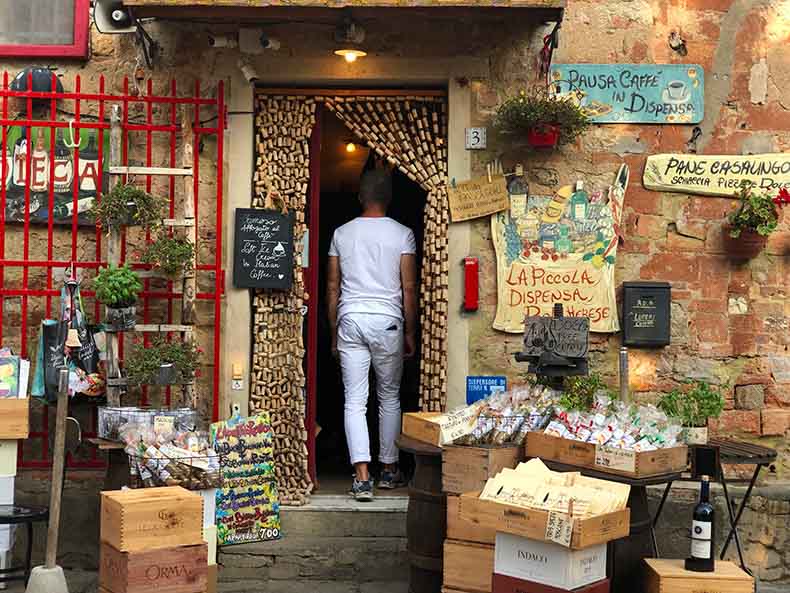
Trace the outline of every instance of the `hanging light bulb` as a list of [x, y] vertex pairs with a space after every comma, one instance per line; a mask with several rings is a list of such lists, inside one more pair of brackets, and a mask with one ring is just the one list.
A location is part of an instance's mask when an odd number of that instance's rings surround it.
[[74, 328], [70, 328], [68, 331], [67, 338], [65, 345], [70, 348], [80, 348], [82, 344], [79, 339], [78, 329]]
[[348, 64], [355, 62], [359, 58], [368, 55], [360, 46], [365, 38], [365, 32], [363, 28], [350, 20], [346, 20], [344, 24], [337, 29], [335, 33], [335, 42], [340, 46], [334, 53], [339, 56], [343, 57]]
[[354, 142], [347, 142], [345, 146], [346, 152], [349, 153], [354, 153], [356, 150], [356, 146]]
[[349, 47], [345, 48], [339, 49], [334, 52], [335, 54], [343, 57], [347, 63], [354, 63], [359, 57], [363, 57], [367, 55], [367, 53], [361, 50]]

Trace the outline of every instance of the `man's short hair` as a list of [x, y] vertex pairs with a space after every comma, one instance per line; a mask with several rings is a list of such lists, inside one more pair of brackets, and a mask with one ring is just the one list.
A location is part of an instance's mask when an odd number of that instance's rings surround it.
[[362, 176], [360, 182], [359, 199], [363, 204], [372, 202], [385, 205], [390, 203], [392, 198], [392, 177], [390, 172], [382, 169], [376, 169], [365, 172]]

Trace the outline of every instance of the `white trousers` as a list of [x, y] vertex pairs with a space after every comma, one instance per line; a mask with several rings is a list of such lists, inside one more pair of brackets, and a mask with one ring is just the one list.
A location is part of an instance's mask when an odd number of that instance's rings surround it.
[[380, 461], [387, 464], [397, 462], [398, 456], [395, 440], [400, 430], [401, 417], [400, 396], [400, 386], [403, 368], [403, 355], [404, 341], [402, 321], [386, 315], [349, 313], [341, 318], [338, 325], [338, 348], [345, 391], [344, 423], [351, 464], [371, 462], [370, 443], [366, 415], [369, 392], [369, 371], [371, 362], [376, 375], [377, 393], [379, 405]]

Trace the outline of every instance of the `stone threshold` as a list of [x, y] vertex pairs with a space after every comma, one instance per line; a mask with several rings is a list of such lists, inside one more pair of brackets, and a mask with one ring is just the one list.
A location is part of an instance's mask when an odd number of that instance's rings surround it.
[[281, 511], [290, 513], [295, 512], [354, 512], [377, 513], [406, 513], [408, 505], [408, 496], [375, 496], [372, 502], [359, 502], [347, 495], [321, 494], [312, 495], [308, 504], [301, 506], [281, 506]]

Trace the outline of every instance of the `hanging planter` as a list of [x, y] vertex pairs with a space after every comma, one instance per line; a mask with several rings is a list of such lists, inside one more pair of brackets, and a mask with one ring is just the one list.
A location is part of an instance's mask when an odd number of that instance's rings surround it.
[[533, 149], [542, 150], [553, 149], [557, 147], [560, 139], [560, 126], [553, 124], [543, 124], [529, 129], [527, 132], [527, 142]]
[[184, 273], [192, 270], [195, 253], [193, 244], [185, 238], [171, 236], [163, 231], [153, 243], [148, 244], [140, 259], [144, 263], [151, 264], [153, 269], [162, 273], [170, 278], [174, 278]]
[[751, 182], [743, 181], [736, 197], [740, 204], [728, 216], [727, 223], [724, 227], [724, 247], [729, 256], [735, 260], [747, 260], [757, 256], [764, 248], [768, 238], [777, 227], [781, 208], [790, 202], [790, 192], [783, 188], [776, 194], [757, 191]]
[[88, 214], [106, 230], [113, 226], [156, 226], [162, 223], [164, 201], [154, 196], [132, 184], [122, 185], [118, 184], [109, 192], [102, 195], [100, 201], [94, 200]]
[[107, 307], [106, 324], [106, 330], [118, 332], [131, 330], [135, 327], [136, 319], [136, 311], [135, 304], [139, 293], [143, 287], [137, 274], [126, 265], [117, 267], [111, 266], [101, 269], [94, 281], [94, 285], [97, 299]]
[[767, 237], [762, 235], [755, 231], [747, 229], [741, 230], [737, 237], [732, 235], [734, 227], [732, 225], [726, 224], [723, 229], [724, 247], [727, 254], [733, 261], [745, 261], [753, 258], [760, 254], [763, 250], [767, 241]]
[[140, 340], [136, 340], [131, 351], [124, 361], [124, 368], [129, 385], [142, 385], [146, 384], [163, 385], [183, 384], [192, 381], [195, 377], [201, 351], [192, 341], [186, 342], [177, 339], [169, 340], [162, 336], [158, 336], [147, 345]]
[[160, 366], [154, 382], [159, 385], [172, 385], [178, 382], [178, 372], [175, 366], [171, 362]]

